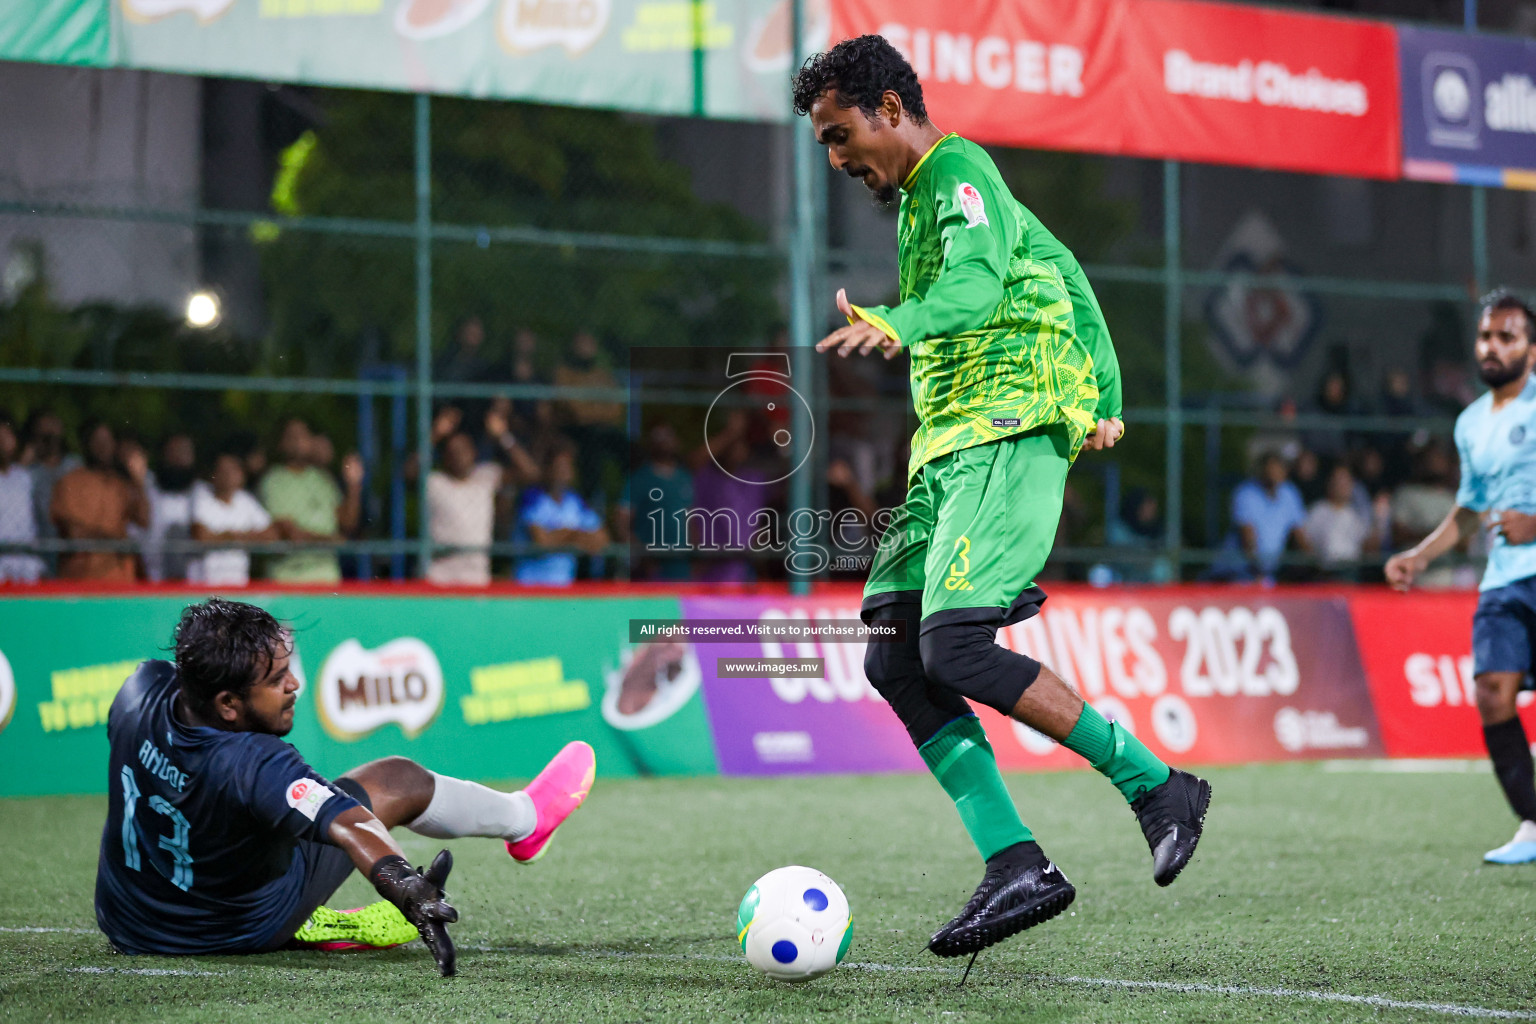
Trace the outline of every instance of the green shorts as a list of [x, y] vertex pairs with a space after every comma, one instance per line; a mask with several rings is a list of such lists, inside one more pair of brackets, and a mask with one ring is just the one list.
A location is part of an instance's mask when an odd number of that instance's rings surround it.
[[990, 621], [1002, 625], [1029, 617], [1045, 597], [1033, 584], [1052, 548], [1062, 508], [1064, 484], [1071, 461], [1067, 427], [1055, 425], [942, 455], [922, 467], [877, 548], [864, 592], [863, 613], [887, 604], [920, 599], [923, 621], [940, 612], [945, 620]]

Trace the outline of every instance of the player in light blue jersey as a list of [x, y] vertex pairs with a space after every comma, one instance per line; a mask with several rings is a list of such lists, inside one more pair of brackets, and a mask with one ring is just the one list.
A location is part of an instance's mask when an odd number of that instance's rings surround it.
[[1531, 687], [1536, 640], [1536, 443], [1536, 390], [1531, 377], [1536, 311], [1506, 291], [1486, 298], [1480, 317], [1475, 350], [1482, 378], [1491, 389], [1461, 412], [1454, 429], [1461, 474], [1456, 506], [1439, 527], [1418, 545], [1389, 559], [1385, 576], [1395, 588], [1405, 591], [1428, 564], [1483, 527], [1490, 532], [1489, 556], [1472, 624], [1476, 701], [1494, 771], [1520, 824], [1512, 841], [1485, 854], [1485, 861], [1503, 864], [1536, 863], [1536, 768], [1515, 701], [1521, 689]]

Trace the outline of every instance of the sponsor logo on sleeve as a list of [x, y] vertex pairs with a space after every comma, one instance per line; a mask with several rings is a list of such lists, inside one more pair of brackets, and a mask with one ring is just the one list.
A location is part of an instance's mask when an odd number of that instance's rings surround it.
[[287, 788], [286, 798], [289, 805], [311, 821], [315, 820], [319, 810], [334, 794], [329, 788], [312, 779], [301, 779], [291, 782]]
[[317, 685], [317, 705], [322, 725], [330, 736], [343, 741], [354, 741], [390, 722], [397, 723], [407, 738], [414, 738], [429, 726], [443, 707], [445, 687], [441, 666], [433, 650], [419, 638], [398, 638], [375, 649], [366, 649], [354, 638], [339, 644], [324, 661]]
[[968, 228], [989, 224], [986, 213], [982, 196], [976, 188], [971, 183], [961, 183], [958, 187], [958, 199], [961, 210], [966, 219]]

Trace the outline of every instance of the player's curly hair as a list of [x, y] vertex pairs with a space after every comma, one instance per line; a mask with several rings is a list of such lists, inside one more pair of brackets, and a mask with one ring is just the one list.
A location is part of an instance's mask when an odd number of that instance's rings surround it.
[[1527, 341], [1536, 342], [1536, 313], [1530, 304], [1508, 289], [1500, 288], [1482, 297], [1479, 307], [1486, 312], [1517, 310], [1523, 313], [1526, 328]]
[[875, 117], [885, 91], [893, 91], [900, 97], [905, 112], [921, 125], [928, 121], [921, 85], [911, 65], [889, 41], [878, 35], [864, 35], [840, 42], [831, 49], [811, 56], [793, 77], [793, 102], [796, 115], [806, 115], [817, 98], [831, 88], [835, 102], [844, 109], [856, 106], [869, 117]]
[[174, 633], [175, 662], [181, 691], [194, 711], [207, 712], [220, 692], [229, 692], [244, 698], [255, 683], [267, 675], [279, 651], [291, 651], [291, 636], [284, 626], [264, 609], [247, 603], [215, 598], [185, 607]]

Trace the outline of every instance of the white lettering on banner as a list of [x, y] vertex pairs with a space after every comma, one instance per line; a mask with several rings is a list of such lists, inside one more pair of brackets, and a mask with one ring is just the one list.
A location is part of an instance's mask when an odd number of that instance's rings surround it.
[[1170, 638], [1188, 642], [1179, 672], [1183, 692], [1190, 697], [1291, 695], [1299, 685], [1299, 669], [1290, 642], [1289, 624], [1277, 609], [1265, 605], [1256, 611], [1240, 605], [1226, 610], [1212, 606], [1197, 612], [1181, 605], [1170, 614], [1168, 628]]
[[1420, 652], [1409, 655], [1404, 664], [1404, 675], [1410, 687], [1410, 698], [1414, 704], [1424, 707], [1475, 705], [1475, 694], [1471, 655], [1458, 658], [1448, 655], [1437, 656]]
[[1491, 130], [1536, 134], [1536, 84], [1527, 75], [1507, 73], [1498, 82], [1490, 82], [1484, 89], [1485, 104], [1484, 121]]
[[[883, 700], [862, 672], [866, 644], [806, 641], [796, 641], [788, 645], [795, 653], [787, 654], [785, 643], [765, 638], [760, 640], [762, 658], [823, 658], [825, 678], [769, 677], [769, 683], [776, 696], [785, 703], [798, 704], [808, 696], [822, 703], [853, 702], [868, 699]], [[809, 621], [813, 618], [800, 608], [787, 613], [777, 608], [767, 608], [759, 616], [759, 622], [790, 620]], [[817, 622], [858, 619], [858, 608], [817, 609], [814, 618]]]
[[752, 735], [753, 749], [762, 763], [784, 763], [807, 762], [814, 760], [813, 739], [809, 733], [802, 731], [787, 731], [785, 732], [760, 732]]
[[1126, 608], [1112, 605], [1101, 609], [1061, 607], [1043, 611], [1041, 615], [1001, 630], [999, 640], [1005, 646], [1050, 666], [1074, 682], [1091, 700], [1101, 696], [1111, 689], [1122, 698], [1154, 697], [1166, 690], [1167, 668], [1153, 644], [1157, 637], [1157, 626], [1148, 611], [1136, 606]]
[[1277, 741], [1284, 749], [1294, 752], [1310, 749], [1331, 749], [1364, 748], [1369, 744], [1369, 734], [1365, 728], [1345, 726], [1339, 722], [1334, 712], [1309, 710], [1302, 711], [1286, 706], [1277, 712], [1272, 723]]
[[1246, 103], [1255, 101], [1263, 105], [1359, 117], [1369, 111], [1369, 92], [1364, 82], [1329, 78], [1313, 67], [1300, 74], [1277, 62], [1244, 60], [1235, 65], [1197, 61], [1183, 50], [1171, 50], [1164, 53], [1164, 87], [1171, 94]]
[[887, 22], [876, 31], [906, 56], [920, 79], [968, 85], [974, 81], [997, 92], [1012, 87], [1020, 92], [1078, 97], [1083, 96], [1084, 52], [1076, 46], [989, 35], [974, 41], [969, 34], [932, 31]]

